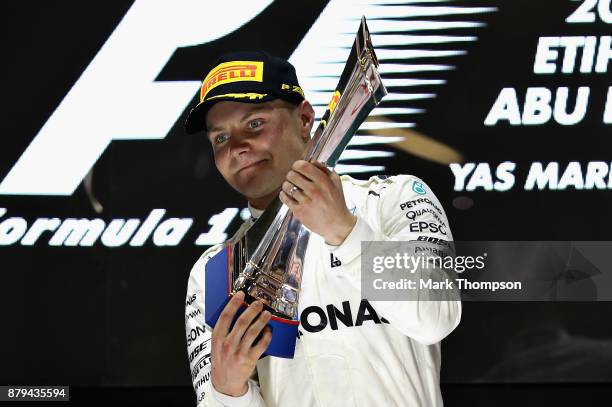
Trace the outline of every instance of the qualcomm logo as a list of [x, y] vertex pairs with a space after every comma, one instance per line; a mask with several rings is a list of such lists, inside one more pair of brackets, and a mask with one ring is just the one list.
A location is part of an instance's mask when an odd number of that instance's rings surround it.
[[226, 0], [221, 7], [214, 7], [214, 18], [206, 18], [210, 13], [210, 3], [199, 0], [136, 0], [112, 34], [0, 184], [0, 194], [25, 195], [71, 195], [108, 146], [114, 140], [148, 140], [163, 139], [190, 102], [201, 84], [197, 81], [154, 82], [156, 78], [177, 48], [207, 43], [234, 31], [253, 18], [270, 4], [271, 0], [244, 1]]
[[[201, 85], [198, 81], [154, 81], [177, 48], [207, 43], [237, 30], [264, 10], [273, 0], [228, 0], [214, 10], [214, 18], [204, 18], [209, 15], [210, 3], [202, 0], [136, 0], [112, 34], [0, 184], [0, 195], [71, 195], [108, 146], [114, 140], [153, 140], [164, 139]], [[342, 173], [384, 171], [384, 166], [341, 164], [346, 160], [359, 160], [394, 156], [393, 152], [359, 148], [361, 146], [394, 143], [401, 149], [406, 136], [405, 128], [415, 127], [414, 121], [404, 117], [420, 114], [426, 110], [406, 106], [419, 100], [436, 97], [435, 88], [445, 83], [444, 79], [417, 79], [409, 77], [424, 72], [442, 72], [454, 69], [452, 64], [417, 62], [422, 59], [439, 60], [464, 54], [463, 45], [478, 38], [470, 35], [431, 35], [439, 30], [470, 31], [485, 24], [465, 17], [496, 11], [495, 7], [470, 7], [452, 6], [452, 0], [427, 0], [434, 5], [405, 5], [419, 2], [407, 0], [356, 0], [348, 5], [346, 0], [331, 0], [290, 59], [297, 66], [303, 88], [312, 102], [319, 118], [325, 109], [348, 54], [361, 14], [372, 19], [369, 23], [376, 51], [381, 62], [381, 75], [390, 93], [363, 124], [342, 156], [336, 170]], [[427, 45], [442, 42], [449, 49], [431, 50]], [[432, 89], [425, 93], [410, 92], [412, 86]], [[418, 49], [397, 49], [398, 45], [418, 46]], [[389, 102], [402, 103], [404, 107], [388, 106]], [[411, 19], [401, 22], [398, 17]], [[400, 61], [388, 64], [385, 60]]]

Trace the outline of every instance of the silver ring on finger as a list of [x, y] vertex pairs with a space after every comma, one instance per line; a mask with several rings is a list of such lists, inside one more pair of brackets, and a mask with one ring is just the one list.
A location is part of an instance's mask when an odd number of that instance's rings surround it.
[[288, 195], [293, 199], [295, 199], [294, 197], [294, 193], [299, 190], [301, 189], [299, 188], [298, 187], [294, 185], [290, 190]]

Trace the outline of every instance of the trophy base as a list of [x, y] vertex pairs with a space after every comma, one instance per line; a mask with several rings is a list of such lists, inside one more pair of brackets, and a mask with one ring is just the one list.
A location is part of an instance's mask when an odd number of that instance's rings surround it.
[[[224, 249], [214, 256], [210, 258], [205, 267], [205, 322], [209, 327], [214, 328], [218, 318], [233, 294], [231, 285], [230, 268], [230, 247], [229, 243]], [[268, 324], [272, 331], [272, 339], [270, 344], [264, 355], [286, 358], [293, 358], [298, 334], [299, 321], [278, 317], [273, 314]], [[248, 305], [244, 302], [237, 312], [234, 321], [242, 314]]]

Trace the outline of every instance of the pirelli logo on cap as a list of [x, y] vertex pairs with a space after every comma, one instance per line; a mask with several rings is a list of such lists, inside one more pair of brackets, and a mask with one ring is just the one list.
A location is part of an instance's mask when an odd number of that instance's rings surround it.
[[200, 103], [204, 100], [209, 92], [216, 87], [220, 85], [233, 82], [248, 81], [252, 81], [263, 82], [263, 61], [232, 61], [222, 63], [211, 70], [204, 80], [201, 88], [200, 97]]

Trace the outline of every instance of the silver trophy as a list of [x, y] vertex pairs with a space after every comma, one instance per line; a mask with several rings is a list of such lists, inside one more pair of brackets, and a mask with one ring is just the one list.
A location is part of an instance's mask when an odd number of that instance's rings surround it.
[[[229, 272], [232, 294], [240, 290], [245, 291], [247, 304], [257, 299], [262, 301], [264, 305], [277, 319], [293, 321], [297, 320], [298, 306], [305, 253], [310, 233], [293, 215], [291, 211], [277, 197], [242, 238], [229, 240]], [[303, 159], [320, 161], [329, 167], [334, 167], [338, 159], [354, 134], [371, 111], [387, 93], [377, 69], [378, 62], [372, 46], [365, 18], [363, 17], [347, 62], [331, 101], [313, 137], [309, 142]]]

